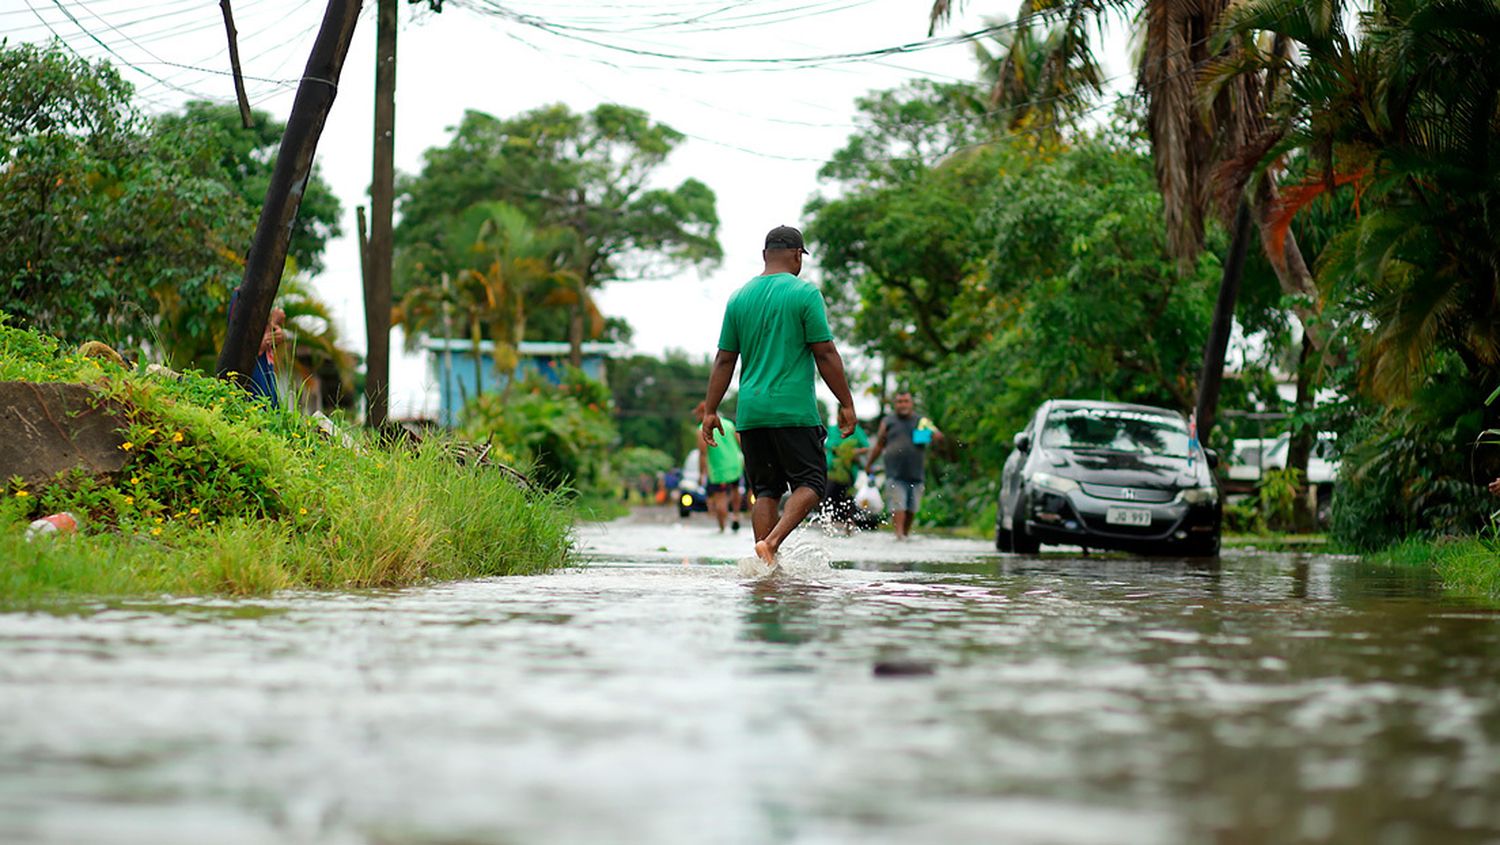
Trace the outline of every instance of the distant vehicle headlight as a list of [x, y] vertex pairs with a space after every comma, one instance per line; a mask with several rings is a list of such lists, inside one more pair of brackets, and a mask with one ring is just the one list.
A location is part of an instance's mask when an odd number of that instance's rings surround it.
[[681, 498], [681, 502], [682, 506], [687, 507], [691, 507], [693, 503], [693, 497], [689, 494], [683, 494]]
[[1213, 487], [1203, 487], [1185, 489], [1179, 492], [1177, 499], [1180, 503], [1191, 505], [1211, 505], [1217, 503], [1219, 496], [1217, 489]]
[[1037, 472], [1031, 476], [1031, 482], [1044, 490], [1061, 494], [1066, 494], [1080, 488], [1078, 482], [1072, 479], [1057, 476], [1043, 472]]

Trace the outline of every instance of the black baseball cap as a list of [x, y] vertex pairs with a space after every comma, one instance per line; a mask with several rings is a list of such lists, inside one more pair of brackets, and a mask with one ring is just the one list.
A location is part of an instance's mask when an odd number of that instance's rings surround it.
[[801, 231], [793, 227], [783, 225], [772, 229], [767, 235], [765, 241], [765, 249], [769, 250], [778, 249], [795, 249], [804, 254], [810, 254], [805, 248], [804, 240]]

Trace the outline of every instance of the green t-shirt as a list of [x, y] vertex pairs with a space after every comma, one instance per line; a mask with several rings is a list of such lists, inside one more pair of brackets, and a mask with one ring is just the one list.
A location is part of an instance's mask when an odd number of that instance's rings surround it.
[[714, 437], [716, 444], [707, 450], [708, 483], [727, 483], [737, 481], [743, 473], [744, 459], [736, 437], [736, 427], [732, 420], [720, 417], [723, 433], [715, 432]]
[[843, 484], [852, 484], [855, 474], [854, 468], [857, 460], [854, 450], [869, 447], [870, 443], [867, 435], [861, 426], [856, 425], [853, 433], [847, 438], [843, 438], [836, 425], [828, 427], [825, 448], [829, 480]]
[[741, 432], [756, 428], [821, 426], [814, 391], [815, 366], [809, 344], [832, 340], [822, 295], [816, 287], [790, 274], [780, 273], [755, 277], [731, 296], [725, 314], [718, 348], [740, 354], [742, 361], [736, 414]]

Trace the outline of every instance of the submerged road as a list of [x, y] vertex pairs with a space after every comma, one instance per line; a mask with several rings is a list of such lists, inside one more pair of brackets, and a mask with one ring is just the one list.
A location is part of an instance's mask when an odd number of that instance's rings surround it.
[[1500, 842], [1500, 615], [1443, 597], [1433, 584], [1338, 557], [1234, 552], [1215, 564], [1119, 557], [997, 556], [986, 543], [928, 537], [897, 544], [889, 534], [794, 537], [785, 574], [754, 581], [737, 570], [750, 539], [659, 513], [578, 529], [586, 565], [545, 576], [475, 581], [396, 591], [283, 596], [256, 600], [98, 601], [62, 609], [0, 611], [0, 842], [13, 843], [1392, 843]]

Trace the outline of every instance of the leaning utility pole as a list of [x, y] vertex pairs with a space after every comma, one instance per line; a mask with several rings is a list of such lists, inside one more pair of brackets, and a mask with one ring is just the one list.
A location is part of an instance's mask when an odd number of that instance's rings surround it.
[[300, 82], [285, 129], [246, 264], [237, 302], [230, 316], [228, 332], [215, 367], [220, 378], [231, 375], [236, 382], [247, 387], [284, 269], [292, 228], [311, 172], [317, 144], [337, 91], [337, 82], [355, 30], [361, 3], [357, 0], [330, 0]]
[[371, 226], [364, 282], [367, 344], [366, 369], [366, 424], [375, 428], [383, 427], [388, 416], [389, 400], [390, 325], [392, 305], [394, 134], [398, 0], [378, 0], [376, 54], [373, 165], [371, 188]]

